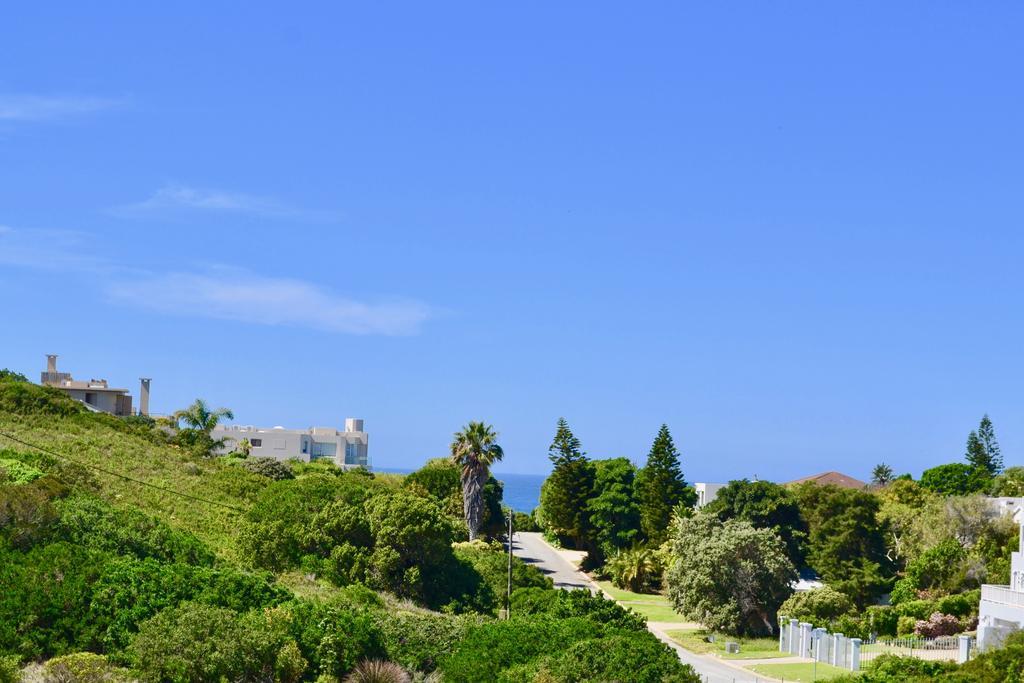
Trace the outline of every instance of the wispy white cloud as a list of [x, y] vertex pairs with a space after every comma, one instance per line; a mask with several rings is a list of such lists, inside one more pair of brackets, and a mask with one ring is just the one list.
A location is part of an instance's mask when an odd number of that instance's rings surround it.
[[8, 94], [0, 93], [0, 121], [23, 122], [54, 120], [87, 114], [115, 107], [121, 104], [122, 100], [102, 97], [66, 95]]
[[143, 270], [98, 256], [89, 234], [74, 231], [27, 229], [0, 225], [0, 267], [7, 266], [88, 276], [87, 281], [99, 287], [110, 302], [164, 314], [225, 320], [264, 326], [288, 326], [336, 333], [370, 335], [408, 335], [417, 333], [422, 325], [436, 314], [435, 310], [420, 302], [409, 300], [360, 300], [332, 292], [314, 283], [297, 279], [259, 276], [246, 270], [221, 266], [166, 272]]
[[113, 214], [124, 217], [137, 217], [199, 211], [260, 216], [320, 220], [333, 220], [339, 216], [326, 212], [312, 211], [296, 208], [269, 197], [211, 189], [197, 188], [179, 184], [167, 184], [160, 188], [145, 200], [116, 207], [111, 210]]
[[0, 265], [24, 267], [36, 269], [90, 271], [104, 270], [108, 267], [102, 259], [93, 255], [88, 248], [88, 235], [77, 231], [44, 229], [16, 229], [10, 226], [0, 225]]
[[108, 284], [105, 291], [112, 300], [137, 307], [168, 314], [199, 316], [254, 324], [295, 326], [339, 333], [401, 335], [414, 334], [432, 313], [425, 305], [413, 301], [364, 302], [337, 295], [308, 282], [290, 279], [261, 277], [244, 270], [229, 268], [220, 268], [201, 273], [177, 272], [114, 281]]

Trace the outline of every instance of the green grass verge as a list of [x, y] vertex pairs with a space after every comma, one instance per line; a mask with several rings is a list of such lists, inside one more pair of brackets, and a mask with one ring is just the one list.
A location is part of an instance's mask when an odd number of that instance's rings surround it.
[[651, 594], [637, 593], [617, 588], [609, 581], [597, 581], [598, 585], [606, 592], [618, 601], [631, 602], [646, 602], [654, 604], [668, 604], [668, 600], [664, 595], [658, 594]]
[[[697, 654], [712, 654], [727, 659], [760, 659], [788, 657], [790, 653], [783, 653], [778, 650], [778, 642], [773, 638], [741, 638], [720, 634], [715, 634], [715, 642], [708, 642], [706, 639], [710, 632], [702, 629], [683, 629], [666, 632], [669, 637], [686, 649]], [[725, 645], [727, 641], [740, 643], [740, 652], [736, 654], [726, 654]]]
[[813, 681], [826, 681], [851, 674], [849, 670], [843, 669], [827, 664], [818, 662], [816, 668], [814, 663], [795, 663], [759, 664], [748, 667], [756, 673], [782, 680], [787, 682], [802, 683], [809, 683]]

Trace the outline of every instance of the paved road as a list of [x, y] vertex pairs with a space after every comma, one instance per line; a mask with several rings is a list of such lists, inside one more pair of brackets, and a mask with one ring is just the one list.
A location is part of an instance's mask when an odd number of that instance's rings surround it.
[[[525, 562], [533, 564], [553, 580], [555, 587], [567, 589], [586, 588], [596, 592], [600, 590], [585, 574], [580, 571], [546, 542], [541, 533], [527, 532], [516, 532], [513, 538], [513, 553]], [[726, 664], [715, 658], [694, 654], [683, 648], [670, 639], [661, 628], [648, 624], [648, 628], [657, 637], [675, 650], [681, 661], [691, 665], [707, 683], [753, 683], [771, 681], [775, 679], [756, 676], [750, 672], [739, 667]]]

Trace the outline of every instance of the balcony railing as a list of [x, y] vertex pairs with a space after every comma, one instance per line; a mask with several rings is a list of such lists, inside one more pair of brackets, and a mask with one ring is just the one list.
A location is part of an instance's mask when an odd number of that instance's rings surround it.
[[1012, 590], [1009, 586], [999, 585], [986, 585], [981, 586], [981, 600], [996, 603], [1008, 605], [1024, 607], [1024, 592]]

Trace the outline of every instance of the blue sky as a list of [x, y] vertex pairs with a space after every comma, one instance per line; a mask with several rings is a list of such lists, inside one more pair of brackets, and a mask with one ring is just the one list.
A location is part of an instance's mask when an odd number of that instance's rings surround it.
[[835, 468], [863, 478], [878, 461], [909, 472], [961, 458], [966, 435], [988, 411], [1009, 464], [1020, 463], [1024, 445], [1021, 281], [1024, 126], [1020, 41], [1024, 8], [1018, 3], [557, 3], [459, 3], [248, 5], [206, 2], [147, 8], [134, 3], [10, 9], [0, 27], [0, 235], [0, 363], [36, 376], [48, 353], [60, 353], [62, 369], [134, 388], [140, 375], [153, 376], [153, 411], [168, 412], [199, 396], [233, 408], [241, 424], [341, 425], [346, 416], [365, 417], [377, 466], [410, 467], [446, 452], [451, 433], [469, 419], [486, 419], [501, 432], [506, 472], [543, 472], [556, 418], [565, 415], [591, 456], [643, 458], [661, 422], [670, 424], [689, 480], [717, 481], [746, 476], [782, 480]]

